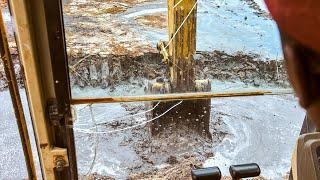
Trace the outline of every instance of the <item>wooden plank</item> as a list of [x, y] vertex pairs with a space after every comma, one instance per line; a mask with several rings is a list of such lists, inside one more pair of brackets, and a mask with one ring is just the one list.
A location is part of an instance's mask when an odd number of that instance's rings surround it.
[[201, 99], [209, 99], [213, 98], [232, 97], [251, 96], [272, 95], [277, 95], [290, 94], [294, 93], [290, 90], [285, 90], [281, 91], [254, 91], [232, 92], [223, 92], [219, 93], [209, 92], [204, 92], [186, 93], [164, 94], [147, 95], [141, 96], [137, 96], [115, 97], [93, 98], [76, 98], [71, 100], [71, 104], [75, 105], [78, 104], [83, 104], [104, 103], [110, 103], [129, 102], [150, 101], [167, 101], [180, 100]]

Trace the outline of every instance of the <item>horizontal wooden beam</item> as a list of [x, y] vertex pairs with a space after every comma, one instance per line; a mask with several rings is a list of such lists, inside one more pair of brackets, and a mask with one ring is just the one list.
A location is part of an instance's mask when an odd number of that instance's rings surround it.
[[285, 89], [287, 90], [271, 91], [267, 91], [269, 90], [263, 91], [254, 91], [232, 92], [222, 92], [218, 93], [210, 92], [205, 92], [185, 93], [163, 94], [145, 95], [139, 96], [135, 96], [113, 97], [91, 98], [76, 98], [71, 100], [71, 104], [75, 105], [78, 104], [84, 104], [107, 103], [111, 103], [128, 102], [151, 101], [169, 101], [178, 100], [201, 99], [208, 99], [215, 98], [230, 97], [253, 96], [272, 95], [293, 94], [293, 90], [289, 90]]

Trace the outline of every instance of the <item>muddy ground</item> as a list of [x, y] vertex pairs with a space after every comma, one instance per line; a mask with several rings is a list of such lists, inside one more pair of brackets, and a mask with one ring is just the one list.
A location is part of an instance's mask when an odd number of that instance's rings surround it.
[[[133, 0], [127, 1], [119, 0], [110, 2], [106, 1], [81, 1], [73, 0], [66, 4], [64, 8], [65, 18], [65, 26], [70, 67], [71, 86], [83, 88], [88, 87], [102, 88], [106, 90], [106, 94], [114, 95], [118, 93], [112, 93], [127, 85], [132, 88], [141, 89], [146, 86], [149, 82], [153, 82], [159, 78], [167, 80], [169, 75], [167, 66], [161, 63], [161, 56], [157, 51], [154, 42], [154, 38], [166, 31], [167, 23], [167, 17], [165, 12], [152, 12], [154, 8], [162, 9], [164, 1], [139, 1]], [[196, 72], [196, 79], [205, 79], [227, 81], [239, 81], [257, 87], [264, 85], [275, 86], [283, 88], [289, 87], [286, 74], [283, 65], [283, 60], [275, 59], [266, 61], [258, 54], [239, 51], [232, 54], [219, 50], [212, 51], [198, 51], [195, 56], [196, 64], [195, 68]], [[258, 17], [267, 17], [268, 13], [259, 7], [255, 1], [249, 0], [245, 0], [247, 4]], [[150, 35], [140, 34], [139, 30]], [[129, 92], [130, 95], [136, 95], [136, 92]], [[151, 13], [147, 13], [149, 7]], [[237, 16], [237, 11], [233, 13]]]
[[[212, 134], [213, 140], [191, 133], [188, 129], [177, 129], [173, 130], [169, 127], [165, 130], [155, 136], [151, 135], [149, 124], [138, 125], [146, 120], [143, 112], [147, 110], [143, 103], [120, 103], [112, 108], [115, 114], [123, 114], [123, 110], [129, 114], [120, 118], [103, 118], [101, 111], [106, 111], [109, 106], [97, 105], [94, 110], [95, 119], [98, 123], [97, 130], [93, 125], [89, 131], [78, 125], [84, 122], [88, 123], [89, 116], [87, 107], [82, 111], [78, 111], [80, 117], [78, 122], [75, 124], [76, 140], [87, 141], [92, 142], [92, 147], [97, 147], [99, 154], [92, 172], [100, 172], [106, 166], [111, 166], [116, 165], [119, 158], [124, 160], [120, 164], [122, 171], [115, 168], [116, 174], [112, 178], [121, 179], [127, 178], [132, 179], [152, 179], [156, 178], [165, 179], [182, 179], [189, 178], [191, 168], [196, 167], [201, 167], [205, 160], [215, 155], [212, 152], [212, 147], [220, 143], [228, 133], [221, 127], [225, 126], [221, 119], [214, 122], [210, 122], [211, 129], [215, 129]], [[85, 163], [83, 167], [79, 167], [81, 172], [87, 172], [88, 163], [90, 165], [92, 158], [87, 159], [83, 157], [85, 148], [90, 155], [87, 144], [78, 143], [77, 151], [81, 154], [79, 164]], [[94, 132], [102, 132], [115, 131], [126, 128], [130, 129], [115, 133], [103, 134], [95, 136]], [[116, 156], [117, 161], [112, 160], [106, 161], [102, 154], [110, 156]], [[101, 167], [97, 166], [102, 160], [106, 163]], [[135, 124], [140, 126], [131, 129]], [[176, 109], [172, 109], [173, 112], [179, 111]], [[135, 114], [141, 114], [141, 116], [135, 116]], [[99, 123], [99, 121], [105, 121], [105, 123]], [[93, 143], [98, 139], [97, 143]], [[115, 153], [113, 149], [117, 149]]]
[[[77, 72], [71, 71], [71, 86], [87, 87], [89, 86], [96, 87], [115, 89], [120, 84], [135, 79], [138, 87], [144, 87], [146, 80], [151, 81], [161, 78], [168, 80], [168, 71], [167, 66], [161, 63], [161, 55], [157, 53], [145, 53], [139, 56], [119, 55], [107, 55], [105, 58], [98, 55], [92, 55], [73, 69]], [[195, 57], [196, 61], [196, 79], [205, 79], [227, 81], [238, 81], [258, 87], [262, 85], [278, 86], [284, 88], [289, 87], [285, 70], [283, 65], [283, 61], [276, 60], [264, 61], [258, 61], [256, 55], [247, 55], [240, 52], [235, 55], [230, 55], [220, 51], [215, 51], [213, 52], [197, 52]], [[79, 57], [71, 57], [71, 65], [81, 61], [85, 56], [83, 55]]]
[[[229, 133], [228, 127], [223, 121], [223, 117], [228, 115], [212, 110], [211, 108], [212, 118], [210, 122], [210, 127], [213, 141], [191, 133], [186, 129], [175, 129], [174, 132], [169, 128], [156, 136], [152, 136], [147, 125], [140, 126], [117, 133], [106, 133], [106, 132], [131, 127], [143, 122], [139, 117], [130, 117], [130, 115], [138, 114], [146, 110], [142, 103], [122, 103], [113, 105], [113, 107], [106, 105], [96, 105], [94, 109], [94, 118], [98, 125], [97, 130], [93, 125], [90, 130], [79, 125], [90, 122], [90, 111], [86, 108], [81, 107], [77, 108], [78, 114], [78, 120], [75, 124], [75, 134], [79, 164], [79, 172], [83, 175], [82, 179], [158, 179], [190, 179], [190, 173], [192, 168], [197, 168], [202, 167], [205, 161], [215, 156], [213, 148], [221, 143], [227, 137], [229, 138], [235, 135]], [[115, 121], [113, 120], [118, 119], [111, 116], [113, 115], [102, 113], [112, 107], [115, 117], [122, 113], [123, 109], [130, 114]], [[104, 170], [114, 175], [106, 176], [99, 175], [100, 173], [105, 174]], [[90, 171], [88, 169], [93, 161], [95, 159], [94, 166]], [[94, 135], [94, 132], [104, 132], [107, 134]], [[92, 152], [97, 152], [96, 159], [92, 157]], [[108, 121], [101, 125], [101, 121]], [[105, 114], [109, 118], [103, 118]], [[264, 179], [266, 178], [260, 177], [256, 179]], [[228, 176], [223, 179], [230, 179]], [[173, 112], [177, 111], [173, 108]], [[87, 157], [89, 153], [91, 156]]]
[[[166, 31], [166, 13], [158, 12], [145, 15], [143, 14], [128, 20], [133, 8], [145, 8], [140, 6], [153, 2], [152, 0], [123, 0], [109, 1], [95, 0], [91, 1], [67, 0], [64, 7], [67, 48], [70, 71], [71, 86], [83, 90], [90, 88], [96, 88], [105, 90], [107, 95], [118, 94], [124, 86], [128, 86], [132, 89], [144, 89], [149, 82], [153, 82], [159, 79], [168, 80], [168, 71], [167, 66], [161, 63], [161, 56], [157, 51], [154, 44], [144, 37], [139, 36], [139, 28], [147, 29], [154, 33]], [[205, 160], [215, 156], [212, 148], [222, 142], [225, 137], [231, 136], [222, 118], [226, 114], [222, 114], [211, 122], [210, 127], [213, 137], [213, 142], [198, 136], [191, 135], [182, 130], [174, 134], [166, 132], [160, 134], [156, 137], [150, 138], [148, 127], [140, 127], [132, 129], [129, 133], [125, 133], [118, 135], [103, 136], [99, 138], [101, 144], [106, 144], [113, 138], [112, 145], [101, 147], [110, 148], [128, 147], [131, 154], [126, 157], [127, 152], [118, 152], [123, 158], [124, 164], [127, 168], [121, 175], [130, 179], [190, 179], [190, 169], [196, 166], [202, 166]], [[283, 64], [283, 60], [261, 60], [261, 55], [239, 51], [231, 54], [220, 50], [212, 51], [198, 51], [194, 57], [196, 62], [196, 79], [206, 79], [233, 82], [240, 82], [254, 87], [267, 86], [274, 86], [288, 89], [289, 85]], [[80, 155], [87, 156], [92, 152], [88, 150], [88, 140], [94, 148], [95, 138], [94, 134], [83, 135], [81, 132], [76, 134], [77, 141], [82, 141], [78, 145]], [[124, 128], [140, 123], [134, 119], [127, 119], [105, 124], [99, 128], [111, 130]], [[11, 49], [19, 84], [23, 88], [23, 72], [19, 65], [19, 59], [12, 37], [8, 39], [12, 42]], [[268, 13], [263, 10], [252, 0], [245, 0], [257, 16], [264, 18], [269, 18]], [[138, 104], [132, 105], [120, 104], [130, 114], [135, 114], [145, 110], [145, 106]], [[0, 62], [0, 91], [7, 90], [6, 80], [3, 70], [3, 64]], [[83, 176], [84, 179], [113, 179], [114, 177], [102, 176], [93, 171], [87, 176]], [[90, 166], [91, 161], [81, 160], [82, 156], [78, 162], [85, 167]], [[84, 116], [85, 123], [91, 117]], [[134, 92], [127, 95], [136, 95]], [[86, 174], [84, 169], [81, 174]], [[195, 151], [193, 147], [198, 147]]]
[[[161, 64], [161, 56], [157, 51], [154, 44], [140, 36], [134, 29], [145, 28], [151, 28], [150, 31], [161, 29], [166, 29], [166, 13], [161, 13], [143, 14], [134, 18], [134, 22], [129, 22], [125, 17], [128, 10], [149, 3], [153, 1], [125, 0], [110, 1], [81, 1], [73, 0], [71, 1], [66, 1], [64, 8], [68, 56], [70, 71], [71, 86], [80, 88], [91, 87], [106, 89], [109, 94], [126, 85], [129, 85], [134, 88], [144, 88], [148, 82], [153, 82], [157, 79], [161, 78], [167, 80], [169, 75], [168, 70], [166, 65]], [[264, 85], [277, 86], [283, 88], [289, 87], [289, 85], [283, 64], [283, 60], [275, 60], [261, 61], [258, 54], [250, 53], [250, 54], [240, 51], [230, 54], [223, 51], [216, 50], [212, 51], [198, 51], [195, 56], [196, 62], [196, 79], [205, 79], [227, 81], [238, 81], [258, 87]], [[9, 39], [16, 69], [17, 77], [22, 88], [23, 86], [23, 73], [19, 67], [17, 51], [16, 51], [13, 37], [11, 33]], [[249, 0], [245, 0], [251, 8], [261, 16], [268, 13], [261, 9], [255, 1]], [[0, 90], [3, 90], [7, 87], [2, 65], [0, 62]], [[12, 23], [7, 21], [10, 30]]]
[[252, 0], [245, 0], [252, 9], [254, 9], [254, 12], [257, 16], [262, 17], [267, 19], [271, 19], [271, 15], [267, 12], [261, 7], [259, 5], [256, 1]]
[[[111, 92], [116, 90], [119, 85], [135, 83], [132, 85], [142, 88], [147, 86], [146, 82], [152, 82], [159, 78], [167, 80], [169, 75], [167, 66], [161, 63], [161, 54], [150, 52], [139, 56], [121, 55], [117, 55], [113, 54], [102, 57], [98, 55], [81, 55], [69, 58], [71, 68], [75, 63], [76, 65], [70, 71], [71, 86], [83, 88], [88, 87], [96, 87], [104, 89], [108, 88]], [[257, 56], [238, 53], [237, 55], [230, 55], [220, 51], [212, 52], [197, 52], [196, 57], [196, 79], [205, 79], [225, 81], [239, 81], [257, 87], [264, 85], [277, 86], [283, 88], [288, 88], [289, 86], [285, 69], [283, 65], [283, 61], [276, 60], [264, 61], [260, 61], [256, 60]], [[19, 64], [19, 58], [15, 48], [12, 48], [12, 58], [15, 65], [15, 69], [18, 81], [21, 87], [23, 87], [23, 80], [24, 76]], [[8, 89], [2, 63], [0, 63], [0, 90]], [[82, 63], [76, 63], [80, 61]]]

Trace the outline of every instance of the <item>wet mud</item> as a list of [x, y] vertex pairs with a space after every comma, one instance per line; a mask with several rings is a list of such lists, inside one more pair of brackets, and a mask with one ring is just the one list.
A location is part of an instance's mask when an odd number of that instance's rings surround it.
[[[146, 53], [140, 56], [120, 55], [107, 55], [105, 58], [98, 55], [93, 55], [82, 61], [85, 56], [75, 57], [69, 57], [71, 66], [82, 60], [80, 64], [76, 65], [72, 71], [70, 71], [71, 76], [71, 86], [77, 86], [83, 88], [90, 86], [92, 87], [96, 87], [116, 89], [119, 84], [127, 83], [130, 84], [130, 81], [135, 80], [136, 86], [140, 88], [146, 86], [146, 81], [154, 81], [160, 78], [165, 80], [169, 80], [169, 74], [167, 66], [161, 63], [161, 55], [157, 53]], [[216, 51], [212, 52], [197, 52], [196, 57], [196, 64], [195, 68], [196, 72], [196, 79], [205, 79], [227, 81], [240, 81], [244, 83], [258, 87], [264, 85], [277, 86], [285, 88], [289, 86], [285, 69], [283, 65], [283, 61], [276, 60], [264, 61], [259, 61], [257, 55], [250, 55], [239, 53], [235, 55], [230, 55], [220, 51]]]

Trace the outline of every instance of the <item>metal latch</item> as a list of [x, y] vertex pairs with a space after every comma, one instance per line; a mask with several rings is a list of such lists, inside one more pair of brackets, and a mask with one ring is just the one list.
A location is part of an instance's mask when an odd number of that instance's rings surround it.
[[50, 152], [51, 156], [51, 158], [50, 160], [52, 164], [52, 169], [56, 169], [58, 171], [62, 171], [64, 168], [69, 166], [68, 156], [67, 151], [67, 149], [63, 148], [54, 147]]
[[53, 124], [54, 125], [59, 125], [60, 119], [64, 118], [63, 117], [63, 114], [59, 112], [59, 108], [58, 103], [56, 99], [49, 99], [47, 103], [47, 114], [48, 118]]

